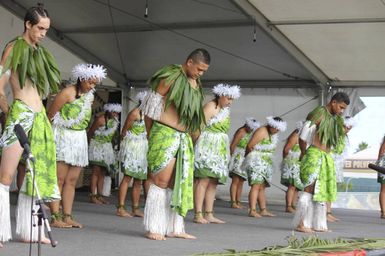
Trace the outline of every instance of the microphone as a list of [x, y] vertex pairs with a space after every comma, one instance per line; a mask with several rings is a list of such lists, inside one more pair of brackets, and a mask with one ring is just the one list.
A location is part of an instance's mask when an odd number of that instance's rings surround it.
[[24, 149], [25, 154], [27, 157], [27, 158], [32, 160], [33, 162], [34, 160], [34, 158], [31, 151], [28, 139], [24, 130], [20, 124], [16, 124], [14, 127], [14, 131], [22, 148]]
[[378, 172], [385, 175], [385, 168], [371, 163], [368, 165], [369, 168]]

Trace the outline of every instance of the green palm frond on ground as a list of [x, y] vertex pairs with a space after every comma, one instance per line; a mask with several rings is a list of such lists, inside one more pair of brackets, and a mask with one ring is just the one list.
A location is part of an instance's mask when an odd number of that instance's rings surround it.
[[360, 250], [372, 250], [385, 248], [385, 239], [357, 238], [352, 238], [346, 239], [342, 238], [330, 239], [322, 239], [316, 236], [311, 236], [303, 239], [299, 239], [294, 236], [290, 236], [288, 239], [288, 246], [275, 246], [267, 247], [261, 250], [240, 251], [238, 252], [232, 249], [227, 249], [226, 252], [218, 253], [209, 253], [197, 254], [195, 255], [208, 256], [281, 256], [304, 255], [319, 255], [320, 253], [341, 252]]

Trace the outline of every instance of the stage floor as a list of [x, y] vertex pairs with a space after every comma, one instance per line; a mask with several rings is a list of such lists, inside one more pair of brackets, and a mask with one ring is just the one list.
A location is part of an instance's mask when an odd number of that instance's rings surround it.
[[[53, 236], [59, 243], [55, 249], [47, 245], [42, 246], [42, 255], [53, 256], [65, 256], [69, 255], [84, 256], [147, 255], [191, 255], [199, 253], [221, 252], [227, 249], [243, 250], [256, 249], [261, 249], [267, 246], [280, 245], [287, 245], [286, 239], [294, 233], [291, 224], [293, 214], [285, 213], [283, 203], [269, 205], [269, 209], [278, 216], [275, 217], [265, 217], [257, 219], [247, 217], [247, 210], [230, 209], [228, 202], [217, 200], [215, 204], [216, 215], [226, 221], [226, 224], [212, 224], [200, 225], [192, 222], [193, 216], [191, 211], [186, 218], [186, 231], [198, 237], [197, 240], [168, 239], [164, 241], [152, 241], [144, 238], [141, 218], [122, 218], [115, 216], [116, 196], [110, 197], [111, 205], [95, 205], [88, 202], [88, 192], [77, 192], [74, 208], [74, 214], [77, 220], [86, 226], [82, 229], [53, 229]], [[333, 209], [335, 215], [342, 220], [328, 225], [333, 232], [327, 233], [317, 233], [322, 238], [351, 237], [384, 238], [385, 219], [380, 219], [380, 212], [371, 210], [359, 210]], [[14, 241], [5, 244], [4, 248], [0, 250], [0, 255], [9, 256], [15, 256], [28, 255], [30, 245]], [[14, 204], [11, 209], [13, 234], [15, 229], [14, 216]], [[37, 246], [36, 243], [33, 247], [33, 255], [37, 255]], [[11, 194], [11, 201], [15, 202], [16, 194]], [[305, 235], [294, 231], [295, 236], [301, 237]]]

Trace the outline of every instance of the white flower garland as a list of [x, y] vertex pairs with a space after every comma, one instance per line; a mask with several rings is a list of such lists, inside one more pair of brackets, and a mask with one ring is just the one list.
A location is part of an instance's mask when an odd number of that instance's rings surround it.
[[115, 132], [117, 130], [119, 123], [119, 121], [115, 119], [113, 119], [114, 123], [113, 121], [113, 126], [111, 128], [105, 129], [103, 128], [105, 127], [104, 125], [96, 130], [95, 133], [95, 135], [100, 136], [108, 136]]
[[356, 124], [356, 122], [353, 117], [347, 116], [348, 117], [344, 117], [344, 126], [348, 128], [351, 128], [355, 126]]
[[273, 134], [271, 138], [271, 143], [269, 144], [257, 144], [254, 146], [254, 150], [259, 151], [268, 151], [273, 150], [275, 149], [278, 142], [278, 134]]
[[60, 127], [69, 128], [73, 126], [78, 124], [84, 120], [86, 113], [87, 110], [91, 109], [92, 104], [94, 100], [94, 95], [95, 89], [92, 89], [84, 95], [84, 103], [82, 107], [80, 112], [77, 117], [73, 119], [65, 120], [61, 117], [60, 112], [57, 112], [54, 116], [52, 121], [53, 125], [60, 126]]
[[245, 122], [248, 127], [253, 131], [254, 131], [260, 127], [260, 122], [259, 122], [255, 119], [251, 117], [249, 117], [245, 120], [247, 121]]
[[104, 111], [111, 112], [121, 113], [122, 109], [122, 108], [121, 104], [117, 103], [108, 103], [104, 105], [103, 108]]
[[241, 95], [240, 91], [240, 87], [237, 85], [221, 84], [217, 84], [212, 90], [215, 95], [222, 96], [227, 96], [233, 99], [236, 99], [240, 97]]
[[106, 78], [107, 74], [106, 70], [103, 65], [83, 64], [77, 64], [72, 70], [72, 76], [75, 81], [79, 78], [81, 80], [97, 79], [98, 81], [99, 82], [104, 79]]
[[148, 92], [149, 91], [142, 91], [138, 93], [137, 93], [135, 98], [137, 102], [142, 102], [143, 100], [146, 96]]
[[218, 112], [218, 114], [213, 117], [208, 121], [207, 126], [210, 126], [223, 120], [229, 116], [230, 114], [230, 109], [231, 108], [227, 107], [222, 109]]
[[267, 120], [267, 124], [271, 127], [278, 129], [280, 131], [285, 131], [287, 127], [287, 123], [285, 121], [281, 121], [273, 120], [275, 119], [271, 116], [270, 116], [266, 118]]

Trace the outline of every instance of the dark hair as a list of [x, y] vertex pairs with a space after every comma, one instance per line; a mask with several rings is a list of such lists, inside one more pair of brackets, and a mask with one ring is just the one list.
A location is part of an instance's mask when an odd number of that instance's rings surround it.
[[37, 24], [40, 20], [40, 17], [50, 18], [47, 10], [45, 8], [44, 10], [44, 5], [42, 3], [38, 3], [37, 6], [31, 7], [28, 9], [24, 17], [24, 31], [26, 31], [26, 24], [28, 21], [30, 22], [32, 26]]
[[216, 94], [213, 96], [215, 96], [214, 100], [216, 104], [216, 108], [219, 104], [219, 102], [220, 96]]
[[348, 95], [346, 93], [342, 92], [338, 92], [336, 93], [332, 96], [331, 101], [336, 101], [338, 103], [344, 102], [347, 106], [348, 105], [350, 104], [350, 100]]
[[277, 116], [273, 118], [273, 120], [281, 122], [283, 121], [283, 119]]
[[199, 49], [196, 49], [189, 54], [186, 60], [186, 62], [190, 59], [191, 59], [195, 62], [202, 62], [208, 65], [210, 64], [211, 59], [210, 55], [208, 51], [202, 48], [197, 48]]
[[81, 83], [80, 78], [78, 78], [75, 87], [76, 85], [76, 93], [75, 97], [76, 99], [80, 98]]

